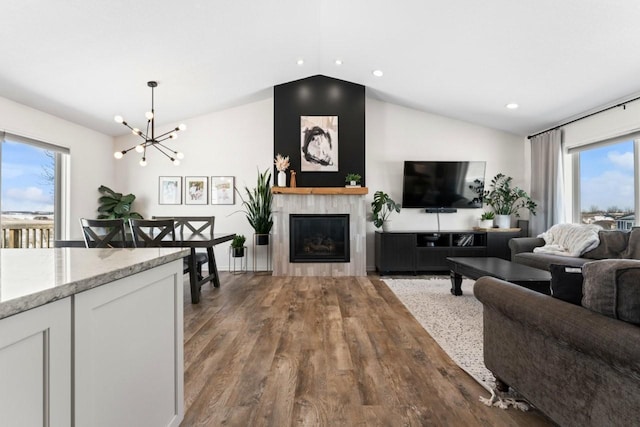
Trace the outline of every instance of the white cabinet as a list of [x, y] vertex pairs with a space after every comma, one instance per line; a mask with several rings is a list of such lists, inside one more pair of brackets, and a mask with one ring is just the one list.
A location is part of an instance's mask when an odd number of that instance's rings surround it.
[[74, 296], [75, 412], [75, 426], [178, 426], [184, 415], [183, 396], [183, 284], [182, 261], [176, 261], [113, 282]]
[[71, 298], [69, 297], [0, 320], [0, 424], [8, 426], [70, 426], [71, 422]]

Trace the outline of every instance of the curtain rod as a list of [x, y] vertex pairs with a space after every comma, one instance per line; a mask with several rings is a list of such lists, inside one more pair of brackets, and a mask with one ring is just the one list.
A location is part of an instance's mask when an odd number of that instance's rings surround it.
[[602, 109], [575, 119], [566, 122], [534, 134], [527, 137], [529, 140], [546, 132], [558, 129], [562, 127], [587, 118], [618, 107], [622, 106], [626, 106], [626, 104], [639, 100], [640, 96], [634, 98]]

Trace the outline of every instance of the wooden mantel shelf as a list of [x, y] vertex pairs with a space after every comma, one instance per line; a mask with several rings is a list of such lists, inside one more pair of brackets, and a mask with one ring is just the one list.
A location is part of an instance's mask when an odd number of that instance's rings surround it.
[[368, 194], [368, 188], [366, 187], [308, 187], [279, 187], [275, 186], [271, 189], [273, 194], [309, 195], [364, 195]]

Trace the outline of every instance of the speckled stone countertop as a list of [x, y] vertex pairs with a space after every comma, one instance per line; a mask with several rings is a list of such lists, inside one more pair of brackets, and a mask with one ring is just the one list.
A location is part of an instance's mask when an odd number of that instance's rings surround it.
[[189, 249], [172, 248], [103, 249], [65, 248], [53, 249], [0, 249], [0, 319], [31, 309], [148, 269], [177, 260], [189, 255]]

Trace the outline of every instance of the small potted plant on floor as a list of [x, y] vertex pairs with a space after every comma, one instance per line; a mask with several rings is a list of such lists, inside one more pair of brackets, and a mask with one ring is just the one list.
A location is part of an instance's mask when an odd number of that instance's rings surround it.
[[386, 193], [382, 191], [377, 191], [374, 195], [373, 203], [371, 203], [372, 211], [372, 217], [374, 225], [377, 228], [382, 227], [383, 231], [388, 231], [388, 226], [389, 218], [392, 212], [400, 212], [401, 208], [401, 205], [397, 203]]
[[136, 197], [135, 195], [131, 194], [123, 195], [122, 193], [118, 193], [106, 186], [102, 185], [98, 188], [98, 190], [102, 196], [98, 200], [100, 206], [98, 208], [98, 219], [116, 219], [121, 218], [126, 222], [129, 218], [140, 219], [144, 218], [140, 214], [131, 210], [131, 206]]
[[347, 186], [355, 187], [359, 187], [361, 183], [362, 178], [360, 174], [354, 173], [350, 173], [346, 175], [345, 180]]
[[240, 234], [241, 235], [235, 235], [231, 243], [232, 252], [232, 256], [236, 258], [243, 257], [245, 253], [245, 249], [244, 245], [246, 240], [245, 236]]
[[483, 212], [478, 223], [478, 228], [482, 229], [486, 229], [493, 228], [493, 224], [495, 217], [495, 213], [493, 212]]
[[246, 217], [255, 233], [255, 245], [267, 245], [269, 242], [269, 234], [273, 225], [272, 209], [271, 174], [270, 170], [268, 169], [261, 173], [259, 171], [256, 186], [252, 189], [245, 187], [246, 201], [239, 192]]

